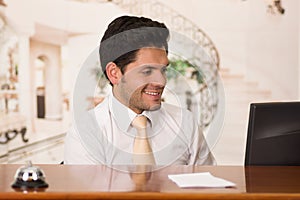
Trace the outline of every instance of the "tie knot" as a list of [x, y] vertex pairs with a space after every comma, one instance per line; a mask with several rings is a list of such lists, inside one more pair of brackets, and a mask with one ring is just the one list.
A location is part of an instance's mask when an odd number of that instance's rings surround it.
[[143, 115], [142, 115], [135, 117], [133, 121], [132, 122], [132, 126], [138, 129], [145, 129], [147, 126], [147, 117]]

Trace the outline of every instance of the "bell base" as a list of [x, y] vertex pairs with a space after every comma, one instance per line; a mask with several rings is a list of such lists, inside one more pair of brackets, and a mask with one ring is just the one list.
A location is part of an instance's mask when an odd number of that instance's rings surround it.
[[44, 181], [40, 180], [34, 181], [23, 182], [25, 181], [16, 180], [12, 185], [13, 188], [44, 188], [48, 187], [48, 184]]

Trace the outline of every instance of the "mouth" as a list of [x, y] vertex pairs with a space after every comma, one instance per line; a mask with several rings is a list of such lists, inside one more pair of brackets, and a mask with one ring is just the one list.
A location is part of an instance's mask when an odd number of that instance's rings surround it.
[[154, 92], [148, 91], [144, 91], [145, 94], [153, 96], [160, 96], [161, 92]]
[[160, 101], [163, 90], [163, 88], [147, 88], [143, 90], [143, 92], [149, 100], [156, 101]]

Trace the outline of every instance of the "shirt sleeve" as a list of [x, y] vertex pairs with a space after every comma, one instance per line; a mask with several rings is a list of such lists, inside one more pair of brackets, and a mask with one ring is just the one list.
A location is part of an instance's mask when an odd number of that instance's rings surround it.
[[87, 151], [82, 144], [81, 138], [80, 137], [78, 131], [77, 132], [73, 126], [67, 133], [65, 140], [64, 151], [64, 164], [97, 164], [97, 161], [94, 159], [92, 157]]
[[194, 124], [194, 136], [192, 139], [190, 149], [190, 159], [188, 164], [191, 165], [215, 165], [217, 164], [213, 155], [210, 150], [208, 146], [201, 128], [195, 123]]

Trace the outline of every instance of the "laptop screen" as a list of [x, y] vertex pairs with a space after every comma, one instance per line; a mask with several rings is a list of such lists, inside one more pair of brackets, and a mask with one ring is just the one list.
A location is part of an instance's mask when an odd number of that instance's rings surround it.
[[245, 165], [300, 165], [300, 102], [271, 102], [269, 103], [252, 103], [250, 106], [250, 110], [248, 126], [245, 161]]

